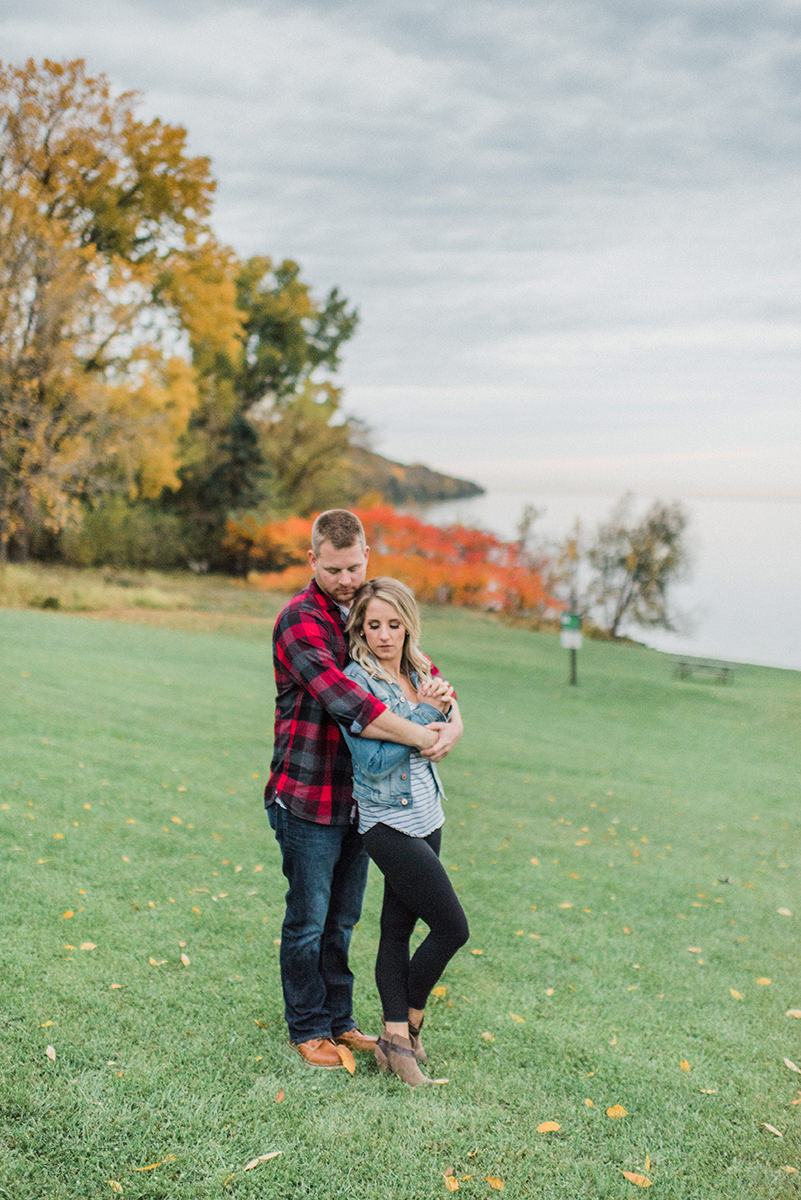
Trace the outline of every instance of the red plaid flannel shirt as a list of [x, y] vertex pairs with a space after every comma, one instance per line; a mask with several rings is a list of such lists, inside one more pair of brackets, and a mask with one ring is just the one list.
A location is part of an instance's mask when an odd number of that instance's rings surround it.
[[294, 597], [280, 613], [273, 632], [273, 658], [277, 691], [274, 744], [271, 772], [264, 794], [267, 807], [278, 798], [295, 816], [321, 824], [349, 824], [353, 807], [351, 754], [336, 722], [344, 722], [357, 734], [380, 715], [386, 706], [342, 674], [349, 655], [339, 606], [312, 579], [306, 589]]

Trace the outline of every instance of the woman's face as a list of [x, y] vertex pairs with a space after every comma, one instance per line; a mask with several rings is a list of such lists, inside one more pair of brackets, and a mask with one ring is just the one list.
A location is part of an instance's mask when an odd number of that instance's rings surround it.
[[407, 630], [396, 608], [388, 602], [377, 597], [373, 597], [366, 606], [363, 629], [363, 634], [370, 650], [376, 660], [388, 665], [400, 665]]

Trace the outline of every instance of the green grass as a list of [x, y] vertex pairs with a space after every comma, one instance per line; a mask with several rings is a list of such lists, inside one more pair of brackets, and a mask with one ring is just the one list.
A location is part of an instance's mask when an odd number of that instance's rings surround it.
[[[2, 781], [0, 835], [5, 885], [0, 1063], [0, 1196], [5, 1200], [89, 1200], [116, 1196], [186, 1200], [239, 1197], [427, 1200], [447, 1194], [444, 1173], [451, 1167], [466, 1199], [496, 1195], [487, 1178], [503, 1180], [508, 1198], [620, 1200], [640, 1193], [620, 1172], [647, 1175], [655, 1197], [778, 1200], [801, 1195], [801, 1110], [801, 1079], [782, 1060], [801, 1061], [801, 986], [798, 945], [801, 810], [798, 803], [799, 674], [743, 667], [732, 686], [673, 680], [666, 657], [642, 649], [589, 643], [579, 654], [579, 687], [567, 686], [568, 662], [555, 637], [508, 629], [474, 613], [426, 613], [426, 644], [458, 689], [468, 733], [442, 770], [449, 797], [444, 852], [471, 923], [471, 941], [450, 966], [425, 1024], [432, 1072], [449, 1078], [448, 1086], [412, 1091], [359, 1058], [356, 1075], [309, 1070], [286, 1044], [277, 960], [284, 891], [277, 851], [260, 802], [271, 741], [270, 617], [277, 598], [227, 592], [210, 581], [147, 582], [185, 596], [176, 628], [44, 612], [0, 610]], [[353, 947], [358, 1019], [375, 1030], [380, 1010], [372, 976], [381, 879], [373, 872]], [[273, 1150], [281, 1155], [245, 1173], [248, 1161]], [[613, 1120], [605, 1111], [618, 1103], [629, 1115]], [[556, 1133], [537, 1133], [544, 1120], [561, 1124]]]

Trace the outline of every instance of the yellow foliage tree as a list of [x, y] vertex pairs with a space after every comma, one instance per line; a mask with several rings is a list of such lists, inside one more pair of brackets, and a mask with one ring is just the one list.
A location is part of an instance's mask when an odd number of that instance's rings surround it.
[[114, 95], [105, 76], [89, 77], [82, 60], [65, 63], [47, 61], [0, 69], [0, 558], [12, 547], [23, 558], [34, 522], [59, 530], [76, 501], [115, 487], [131, 496], [153, 496], [178, 484], [179, 442], [198, 400], [198, 358], [235, 354], [242, 328], [235, 295], [236, 262], [232, 253], [215, 241], [208, 224], [214, 187], [207, 158], [187, 156], [184, 129], [136, 119], [134, 93]]

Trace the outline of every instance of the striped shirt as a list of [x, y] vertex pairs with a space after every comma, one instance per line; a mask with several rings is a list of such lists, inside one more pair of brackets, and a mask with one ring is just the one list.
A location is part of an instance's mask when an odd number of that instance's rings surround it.
[[409, 807], [393, 806], [371, 802], [361, 798], [358, 803], [359, 823], [359, 833], [363, 834], [379, 822], [413, 837], [423, 838], [442, 826], [445, 819], [439, 790], [429, 761], [414, 749], [410, 749], [410, 783], [413, 804]]

